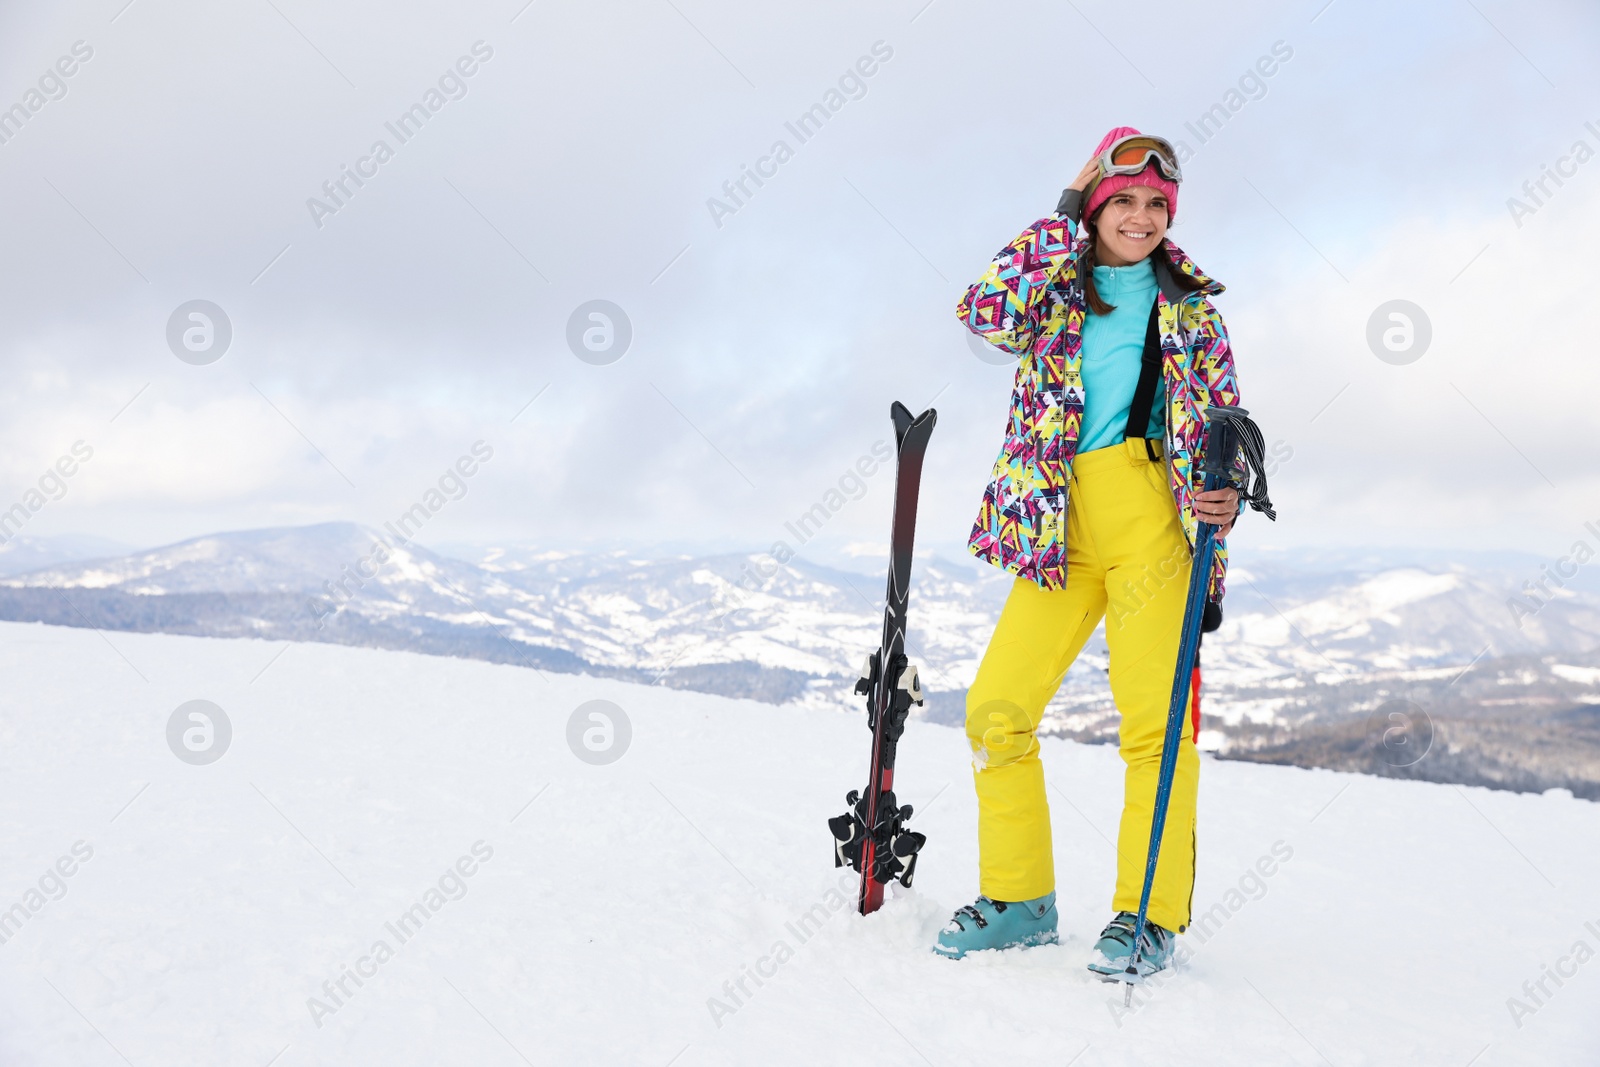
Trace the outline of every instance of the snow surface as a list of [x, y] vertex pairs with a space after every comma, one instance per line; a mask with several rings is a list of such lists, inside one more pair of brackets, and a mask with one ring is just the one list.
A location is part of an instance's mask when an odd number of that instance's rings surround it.
[[[828, 905], [838, 883], [824, 821], [863, 780], [868, 736], [860, 717], [407, 653], [0, 624], [1, 910], [14, 906], [80, 840], [93, 854], [0, 945], [0, 1064], [15, 1065], [643, 1064], [647, 1065], [1294, 1064], [1571, 1064], [1600, 1062], [1599, 807], [1563, 794], [1525, 795], [1203, 759], [1196, 915], [1214, 914], [1210, 937], [1185, 936], [1193, 959], [1123, 1016], [1119, 993], [1083, 972], [1093, 937], [1108, 917], [1122, 770], [1114, 749], [1046, 739], [1063, 945], [948, 962], [927, 951], [940, 925], [976, 892], [975, 805], [961, 732], [914, 721], [900, 747], [901, 794], [929, 839], [915, 888], [867, 919]], [[382, 938], [476, 844], [493, 850], [402, 946], [317, 1027], [306, 1003]], [[235, 731], [229, 751], [208, 767], [183, 764], [166, 746], [166, 721], [179, 704], [200, 697], [224, 707]], [[631, 719], [632, 742], [614, 764], [590, 766], [568, 749], [568, 716], [593, 699], [613, 700]], [[1549, 965], [1569, 973], [1535, 1004], [1521, 988]], [[1515, 995], [1535, 1010], [1514, 1021], [1506, 1001]]]

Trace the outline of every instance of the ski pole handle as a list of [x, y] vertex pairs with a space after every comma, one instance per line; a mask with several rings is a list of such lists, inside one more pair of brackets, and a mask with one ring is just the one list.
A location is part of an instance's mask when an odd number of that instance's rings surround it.
[[1234, 466], [1242, 443], [1236, 418], [1248, 418], [1248, 411], [1238, 407], [1223, 409], [1209, 406], [1205, 412], [1208, 426], [1202, 468], [1206, 475], [1206, 489], [1226, 487], [1232, 483]]
[[[1201, 464], [1204, 475], [1204, 490], [1232, 487], [1239, 492], [1242, 503], [1274, 520], [1277, 516], [1267, 492], [1264, 438], [1259, 428], [1243, 407], [1210, 405], [1204, 411], [1207, 433]], [[1242, 450], [1245, 470], [1240, 472], [1237, 467]]]

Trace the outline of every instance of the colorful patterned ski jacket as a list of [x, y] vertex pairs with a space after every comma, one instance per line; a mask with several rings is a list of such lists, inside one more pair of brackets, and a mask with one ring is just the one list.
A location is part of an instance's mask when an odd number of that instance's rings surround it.
[[[998, 254], [982, 277], [969, 288], [956, 309], [965, 326], [996, 346], [1019, 357], [1005, 437], [968, 543], [974, 555], [1049, 589], [1061, 589], [1066, 583], [1066, 521], [1069, 472], [1076, 453], [1083, 411], [1082, 328], [1088, 309], [1076, 262], [1083, 245], [1074, 218], [1059, 210], [1033, 224]], [[1201, 414], [1207, 405], [1234, 406], [1240, 402], [1225, 324], [1208, 297], [1224, 290], [1168, 240], [1153, 255], [1157, 277], [1168, 479], [1185, 534], [1192, 547], [1197, 530], [1191, 495], [1204, 486], [1198, 462], [1204, 424]], [[1219, 602], [1224, 594], [1226, 547], [1219, 542], [1208, 599]], [[1204, 284], [1198, 292], [1186, 292], [1173, 282], [1175, 269]]]

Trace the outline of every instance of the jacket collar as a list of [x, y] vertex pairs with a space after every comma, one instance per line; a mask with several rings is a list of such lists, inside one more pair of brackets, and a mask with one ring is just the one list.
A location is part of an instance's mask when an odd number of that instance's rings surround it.
[[1201, 284], [1200, 292], [1209, 295], [1225, 292], [1224, 286], [1201, 271], [1190, 257], [1168, 239], [1164, 239], [1159, 251], [1165, 254], [1152, 254], [1157, 284], [1169, 302], [1177, 302], [1188, 293], [1177, 285], [1173, 276], [1176, 271], [1188, 274]]

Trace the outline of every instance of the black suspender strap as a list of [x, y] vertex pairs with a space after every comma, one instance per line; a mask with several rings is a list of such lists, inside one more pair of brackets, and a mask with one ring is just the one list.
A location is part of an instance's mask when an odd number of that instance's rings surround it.
[[1153, 462], [1157, 459], [1154, 449], [1146, 435], [1155, 398], [1155, 392], [1160, 379], [1162, 354], [1160, 345], [1159, 316], [1160, 299], [1157, 293], [1157, 298], [1153, 301], [1141, 361], [1140, 375], [1134, 392], [1124, 437], [1144, 440], [1148, 458]]

